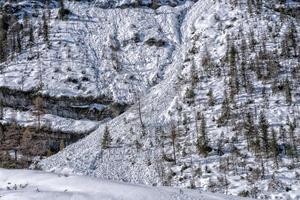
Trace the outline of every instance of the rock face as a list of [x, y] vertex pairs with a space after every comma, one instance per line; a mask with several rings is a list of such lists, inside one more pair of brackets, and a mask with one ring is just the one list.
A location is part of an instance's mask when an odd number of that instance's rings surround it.
[[94, 1], [96, 7], [102, 8], [105, 9], [120, 8], [124, 9], [129, 8], [140, 8], [147, 7], [152, 9], [156, 9], [160, 7], [160, 6], [164, 6], [166, 5], [174, 7], [184, 4], [187, 1], [195, 2], [198, 0], [115, 0], [111, 1], [107, 0], [98, 0]]
[[35, 91], [23, 91], [6, 88], [0, 88], [0, 101], [2, 102], [3, 106], [10, 107], [24, 111], [29, 110], [34, 110], [36, 106], [35, 101], [36, 98], [40, 97], [42, 101], [40, 106], [43, 110], [43, 113], [53, 114], [62, 117], [76, 119], [86, 119], [98, 121], [109, 118], [113, 118], [125, 111], [128, 106], [126, 105], [112, 102], [112, 100], [105, 97], [100, 97], [96, 98], [92, 97], [67, 97], [69, 96], [54, 97], [39, 94]]

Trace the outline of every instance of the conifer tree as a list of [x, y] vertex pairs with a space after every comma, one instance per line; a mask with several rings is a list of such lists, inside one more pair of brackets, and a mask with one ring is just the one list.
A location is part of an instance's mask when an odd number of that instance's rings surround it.
[[290, 105], [292, 102], [292, 97], [291, 86], [290, 82], [288, 78], [286, 78], [284, 86], [285, 85], [284, 90], [285, 88], [285, 91], [286, 103]]
[[289, 121], [291, 120], [288, 120], [288, 124], [289, 128], [288, 130], [290, 143], [289, 148], [289, 153], [293, 159], [297, 159], [298, 162], [298, 154], [297, 149], [296, 138], [295, 134], [296, 124], [291, 122]]
[[176, 166], [177, 161], [176, 152], [176, 145], [178, 134], [176, 128], [176, 126], [174, 125], [172, 125], [171, 129], [171, 133], [170, 137], [171, 135], [171, 139], [173, 154], [174, 163]]
[[215, 98], [213, 93], [213, 89], [212, 91], [211, 87], [207, 95], [208, 97], [208, 105], [210, 106], [214, 106], [215, 104]]
[[101, 142], [101, 145], [102, 149], [106, 149], [110, 147], [112, 140], [108, 126], [105, 127], [105, 128]]
[[261, 138], [259, 134], [258, 128], [255, 128], [255, 131], [253, 144], [255, 155], [255, 156], [259, 156], [259, 155], [261, 152]]
[[252, 113], [250, 112], [249, 111], [246, 115], [246, 118], [244, 122], [245, 135], [247, 140], [247, 147], [248, 151], [250, 150], [250, 146], [253, 144], [253, 140], [255, 135], [255, 126]]
[[297, 56], [297, 36], [298, 34], [297, 29], [294, 23], [292, 21], [290, 25], [290, 27], [289, 25], [287, 36], [290, 44], [293, 49], [294, 53], [294, 56]]
[[4, 109], [3, 102], [4, 101], [0, 100], [0, 120], [3, 120], [4, 113]]
[[288, 41], [287, 38], [284, 38], [281, 42], [281, 55], [284, 57], [289, 57], [290, 54], [289, 51]]
[[279, 132], [281, 140], [282, 145], [283, 143], [283, 149], [284, 147], [283, 152], [285, 156], [287, 153], [286, 149], [287, 143], [286, 129], [285, 129], [281, 124]]
[[7, 50], [7, 45], [8, 47], [7, 40], [7, 35], [6, 31], [5, 26], [4, 16], [1, 16], [0, 19], [0, 62], [3, 62], [6, 58], [8, 53]]
[[44, 12], [42, 17], [43, 23], [43, 34], [44, 42], [46, 42], [48, 47], [49, 47], [49, 29], [48, 22], [46, 16], [46, 15]]
[[234, 95], [238, 94], [239, 90], [239, 82], [237, 66], [237, 57], [238, 53], [236, 48], [233, 44], [230, 48], [229, 52], [228, 50], [229, 55], [228, 58], [230, 70], [229, 74], [230, 78], [229, 82], [230, 90], [230, 96], [233, 101], [233, 99]]
[[271, 146], [271, 150], [274, 160], [275, 165], [278, 170], [279, 165], [278, 162], [279, 150], [278, 146], [277, 133], [275, 130], [276, 129], [272, 129], [271, 131], [272, 135]]
[[20, 33], [17, 33], [17, 34], [16, 38], [17, 36], [16, 41], [16, 52], [19, 53], [21, 52], [22, 48], [22, 43]]
[[268, 156], [269, 152], [269, 124], [263, 112], [261, 112], [260, 115], [259, 123], [259, 127], [262, 139], [263, 145], [264, 150], [267, 156]]
[[221, 111], [221, 115], [218, 120], [218, 124], [219, 124], [223, 125], [227, 123], [230, 118], [231, 114], [230, 102], [228, 96], [226, 89], [224, 90], [224, 94]]
[[211, 55], [206, 45], [205, 44], [203, 56], [201, 62], [202, 65], [205, 71], [208, 75], [211, 75], [211, 73], [213, 69], [213, 63]]
[[197, 142], [197, 148], [199, 153], [205, 155], [203, 156], [207, 156], [207, 155], [209, 151], [207, 135], [207, 132], [206, 121], [205, 117], [202, 113], [201, 117], [200, 128], [198, 135]]
[[34, 33], [32, 25], [30, 23], [29, 32], [29, 37], [28, 44], [30, 48], [32, 48], [34, 43]]

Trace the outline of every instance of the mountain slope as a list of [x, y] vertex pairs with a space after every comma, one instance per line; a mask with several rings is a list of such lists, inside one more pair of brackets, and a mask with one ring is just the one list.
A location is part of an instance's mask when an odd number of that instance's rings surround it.
[[[71, 13], [66, 20], [54, 19], [59, 9], [55, 7], [51, 12], [51, 46], [49, 50], [40, 37], [41, 44], [34, 47], [36, 52], [40, 45], [44, 46], [40, 60], [35, 58], [30, 63], [27, 70], [34, 71], [17, 82], [16, 69], [27, 67], [20, 61], [29, 57], [26, 52], [13, 59], [1, 75], [1, 85], [13, 89], [30, 91], [41, 84], [39, 66], [43, 66], [43, 87], [38, 89], [39, 93], [55, 98], [62, 96], [87, 99], [88, 105], [77, 105], [90, 107], [96, 99], [99, 107], [112, 107], [112, 102], [126, 105], [125, 109], [109, 116], [97, 129], [81, 140], [67, 147], [60, 152], [32, 166], [48, 171], [60, 172], [66, 170], [74, 173], [140, 184], [186, 187], [262, 199], [269, 198], [299, 198], [297, 191], [300, 187], [299, 177], [299, 79], [300, 75], [299, 42], [299, 24], [297, 17], [289, 14], [290, 4], [281, 5], [276, 1], [231, 1], [223, 0], [219, 1], [204, 0], [200, 1], [151, 1], [159, 4], [154, 7], [146, 1], [124, 1], [66, 2], [65, 6]], [[111, 137], [112, 142], [103, 141], [105, 133]], [[60, 70], [54, 70], [55, 66], [59, 66]]]

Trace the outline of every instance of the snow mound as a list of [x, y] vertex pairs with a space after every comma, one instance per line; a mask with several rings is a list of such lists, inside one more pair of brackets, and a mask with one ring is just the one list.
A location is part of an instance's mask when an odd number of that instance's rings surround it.
[[150, 187], [138, 185], [123, 184], [115, 182], [107, 181], [91, 178], [76, 176], [70, 176], [66, 174], [55, 174], [36, 171], [14, 170], [8, 170], [0, 169], [0, 198], [4, 200], [35, 200], [40, 199], [47, 200], [49, 199], [66, 200], [72, 199], [81, 200], [148, 200], [152, 199], [159, 200], [217, 200], [221, 199], [226, 200], [236, 200], [240, 199], [223, 195], [204, 193], [197, 191], [157, 187]]

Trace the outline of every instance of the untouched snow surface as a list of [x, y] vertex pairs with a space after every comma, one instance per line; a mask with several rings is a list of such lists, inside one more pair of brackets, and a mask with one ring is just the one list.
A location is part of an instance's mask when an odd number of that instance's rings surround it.
[[0, 200], [30, 200], [41, 199], [46, 200], [50, 199], [63, 200], [67, 199], [86, 200], [154, 200], [221, 200], [236, 200], [241, 199], [228, 196], [220, 195], [216, 194], [204, 193], [198, 191], [177, 189], [164, 187], [151, 187], [136, 185], [125, 184], [91, 178], [76, 176], [70, 176], [66, 174], [55, 174], [36, 171], [16, 170], [8, 170], [0, 169]]

